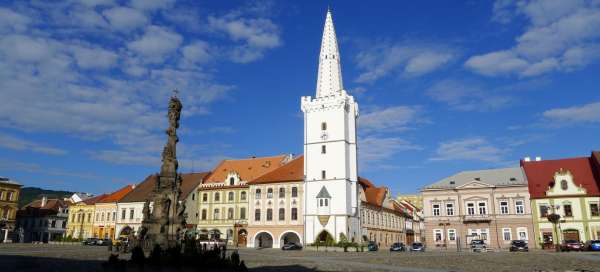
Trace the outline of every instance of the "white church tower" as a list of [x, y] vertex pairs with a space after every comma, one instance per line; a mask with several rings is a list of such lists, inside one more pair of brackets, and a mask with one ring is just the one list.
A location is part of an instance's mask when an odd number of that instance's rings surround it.
[[318, 238], [324, 240], [326, 233], [330, 234], [338, 242], [342, 232], [349, 240], [360, 241], [360, 236], [357, 176], [357, 152], [356, 121], [358, 117], [358, 106], [353, 97], [346, 92], [343, 87], [339, 50], [331, 13], [328, 9], [324, 28], [320, 53], [316, 93], [316, 97], [304, 96], [301, 100], [301, 107], [304, 114], [304, 173], [305, 177], [304, 188], [304, 209], [305, 213], [304, 238], [305, 243], [312, 243]]

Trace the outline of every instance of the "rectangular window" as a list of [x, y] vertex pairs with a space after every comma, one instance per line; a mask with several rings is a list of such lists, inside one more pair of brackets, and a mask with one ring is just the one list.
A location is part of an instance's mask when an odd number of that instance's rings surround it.
[[267, 191], [267, 198], [269, 199], [273, 198], [273, 190], [272, 188], [268, 188]]
[[113, 212], [112, 215], [112, 221], [116, 221], [116, 212]]
[[327, 130], [327, 123], [326, 122], [322, 122], [321, 126], [321, 130]]
[[201, 218], [202, 220], [206, 220], [207, 218], [207, 210], [205, 209], [203, 209], [201, 213]]
[[255, 199], [261, 199], [261, 191], [260, 189], [256, 189], [255, 194]]
[[434, 238], [436, 242], [438, 242], [442, 241], [443, 237], [443, 234], [441, 229], [435, 229], [434, 232]]
[[227, 219], [231, 220], [232, 218], [233, 220], [234, 214], [234, 210], [233, 208], [229, 208], [228, 210]]
[[326, 154], [326, 145], [322, 145], [321, 148], [321, 152], [322, 154]]
[[91, 222], [91, 218], [92, 216], [91, 215], [93, 214], [89, 213], [88, 212], [87, 218], [87, 222], [90, 223]]
[[96, 213], [96, 219], [94, 220], [99, 221], [100, 221], [99, 218], [100, 218], [100, 214], [98, 213]]
[[272, 215], [273, 211], [270, 207], [268, 210], [267, 208], [267, 213], [266, 220], [268, 221], [272, 221], [273, 213]]
[[219, 220], [220, 216], [220, 210], [218, 209], [214, 209], [213, 212], [213, 220]]
[[456, 230], [454, 229], [448, 229], [448, 239], [451, 241], [455, 241], [456, 239]]
[[292, 208], [291, 211], [291, 220], [296, 220], [298, 219], [297, 208]]
[[206, 193], [204, 193], [202, 198], [203, 202], [207, 202], [208, 198], [208, 194]]
[[240, 207], [240, 219], [246, 219], [246, 210], [243, 206], [241, 209]]
[[321, 177], [323, 180], [326, 179], [326, 171], [324, 170], [322, 170], [321, 175], [322, 173], [322, 177]]
[[253, 220], [257, 221], [260, 221], [261, 213], [260, 209], [256, 209], [255, 212], [255, 219]]
[[298, 197], [298, 191], [297, 187], [292, 187], [292, 197]]
[[573, 217], [572, 208], [570, 204], [565, 204], [563, 205], [565, 217]]
[[474, 203], [470, 202], [472, 203], [467, 203], [467, 214], [470, 215], [474, 215], [475, 213], [475, 207]]
[[435, 216], [439, 216], [440, 214], [440, 205], [438, 204], [433, 204], [432, 209], [433, 215]]
[[479, 213], [480, 215], [484, 215], [487, 214], [487, 210], [486, 207], [487, 209], [486, 205], [487, 206], [485, 202], [480, 202], [478, 203]]
[[500, 213], [503, 214], [508, 214], [509, 212], [508, 201], [500, 201]]
[[285, 187], [281, 187], [280, 189], [279, 187], [279, 198], [285, 198]]
[[518, 228], [517, 230], [519, 239], [522, 240], [526, 241], [528, 240], [527, 229], [525, 228]]
[[281, 221], [285, 220], [285, 209], [283, 208], [279, 208], [279, 220]]
[[598, 203], [590, 203], [590, 212], [591, 216], [600, 216], [600, 212], [599, 205]]
[[511, 237], [511, 229], [509, 228], [504, 228], [502, 229], [503, 235], [503, 239], [504, 241], [508, 241], [512, 240]]
[[129, 219], [134, 219], [134, 209], [130, 209], [130, 214]]
[[548, 206], [544, 205], [542, 205], [538, 208], [540, 208], [540, 217], [545, 218], [548, 216], [548, 210], [549, 210]]
[[447, 203], [446, 206], [446, 215], [449, 216], [453, 216], [454, 214], [454, 208], [453, 203]]
[[218, 192], [214, 194], [214, 201], [216, 202], [220, 201], [220, 192], [219, 194]]
[[524, 201], [522, 200], [517, 200], [515, 203], [516, 214], [524, 214]]

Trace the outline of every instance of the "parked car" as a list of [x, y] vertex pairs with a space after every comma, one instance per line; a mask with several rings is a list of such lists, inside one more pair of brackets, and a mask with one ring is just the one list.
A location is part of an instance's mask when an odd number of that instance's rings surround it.
[[367, 247], [368, 249], [368, 251], [378, 251], [378, 247], [377, 243], [373, 242], [369, 242]]
[[586, 244], [585, 249], [589, 251], [600, 251], [600, 240], [590, 240], [586, 242]]
[[106, 246], [107, 246], [112, 243], [112, 240], [110, 239], [99, 239], [97, 240], [95, 245]]
[[413, 242], [409, 249], [411, 250], [409, 251], [423, 252], [425, 251], [425, 247], [422, 243], [418, 242]]
[[89, 238], [85, 239], [82, 243], [84, 245], [95, 245], [97, 244], [99, 239], [97, 238]]
[[484, 240], [476, 239], [474, 240], [472, 240], [470, 246], [472, 251], [475, 252], [487, 252], [487, 247]]
[[391, 251], [395, 251], [393, 252], [400, 251], [406, 251], [406, 246], [402, 243], [395, 243], [391, 245], [390, 250]]
[[512, 242], [511, 240], [511, 245], [509, 251], [512, 252], [519, 252], [517, 251], [523, 252], [527, 252], [528, 250], [528, 244], [526, 241], [522, 240], [513, 240]]
[[583, 251], [584, 247], [584, 246], [580, 241], [574, 240], [565, 240], [560, 246], [560, 250], [563, 251]]
[[301, 250], [302, 248], [303, 247], [299, 244], [291, 242], [284, 244], [281, 249], [284, 250]]

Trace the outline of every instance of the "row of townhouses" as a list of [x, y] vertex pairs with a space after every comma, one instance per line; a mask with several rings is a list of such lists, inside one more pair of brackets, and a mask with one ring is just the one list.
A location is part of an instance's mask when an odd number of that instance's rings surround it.
[[[422, 191], [423, 207], [427, 245], [431, 248], [456, 248], [467, 247], [472, 239], [483, 239], [492, 248], [508, 248], [512, 240], [527, 240], [531, 248], [553, 248], [557, 242], [565, 240], [583, 241], [600, 239], [600, 151], [593, 151], [589, 157], [581, 157], [551, 160], [542, 160], [539, 156], [533, 160], [526, 158], [520, 162], [520, 167], [461, 172], [425, 187]], [[560, 220], [555, 224], [548, 219], [549, 214], [560, 214]]]

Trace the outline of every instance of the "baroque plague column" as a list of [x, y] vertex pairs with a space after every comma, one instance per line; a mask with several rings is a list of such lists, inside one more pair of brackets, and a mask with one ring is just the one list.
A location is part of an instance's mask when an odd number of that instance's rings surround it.
[[[176, 145], [178, 141], [176, 131], [179, 126], [179, 122], [182, 105], [180, 101], [176, 96], [172, 96], [169, 103], [168, 114], [169, 126], [165, 133], [168, 135], [167, 142], [162, 153], [162, 164], [160, 173], [158, 179], [150, 197], [146, 202], [144, 208], [144, 218], [142, 224], [141, 238], [146, 246], [158, 244], [162, 249], [175, 246], [181, 236], [181, 232], [185, 229], [185, 205], [178, 201], [181, 191], [181, 176], [177, 173], [178, 163], [176, 156]], [[150, 211], [150, 203], [153, 203], [152, 211]]]

